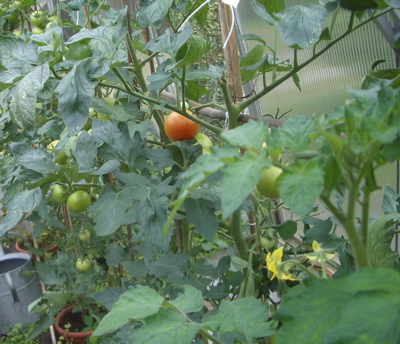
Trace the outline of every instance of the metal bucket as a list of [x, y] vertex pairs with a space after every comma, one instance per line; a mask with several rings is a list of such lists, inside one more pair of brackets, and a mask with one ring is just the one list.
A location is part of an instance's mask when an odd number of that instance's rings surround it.
[[37, 299], [41, 296], [41, 291], [37, 274], [34, 272], [30, 254], [24, 253], [10, 253], [0, 257], [0, 333], [6, 334], [5, 327], [13, 327], [18, 323], [24, 324], [30, 322], [36, 322], [39, 318], [39, 314], [28, 314], [28, 305]]

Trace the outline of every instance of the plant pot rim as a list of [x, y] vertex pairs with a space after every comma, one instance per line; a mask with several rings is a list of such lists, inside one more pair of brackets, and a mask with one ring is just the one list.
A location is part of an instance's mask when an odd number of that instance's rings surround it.
[[60, 323], [62, 318], [67, 314], [71, 313], [75, 306], [76, 305], [70, 305], [58, 313], [55, 319], [54, 327], [56, 331], [60, 336], [71, 337], [71, 336], [75, 338], [82, 339], [89, 337], [89, 336], [95, 331], [91, 330], [84, 332], [75, 332], [67, 331], [59, 326]]

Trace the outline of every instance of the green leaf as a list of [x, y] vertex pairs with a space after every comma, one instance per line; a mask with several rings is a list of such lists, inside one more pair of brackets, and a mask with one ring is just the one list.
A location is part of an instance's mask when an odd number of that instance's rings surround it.
[[151, 261], [147, 264], [150, 273], [156, 276], [167, 280], [168, 281], [173, 281], [181, 276], [186, 273], [190, 272], [190, 261], [188, 257], [181, 254], [176, 254], [171, 253], [162, 255], [159, 259]]
[[110, 311], [115, 303], [117, 302], [119, 298], [125, 291], [127, 290], [120, 287], [109, 287], [99, 292], [93, 293], [95, 294], [90, 294], [91, 299], [92, 298], [105, 307]]
[[218, 229], [218, 221], [215, 212], [216, 211], [214, 202], [207, 200], [201, 199], [187, 198], [184, 203], [184, 208], [185, 208], [187, 217], [189, 222], [194, 225], [197, 232], [203, 237], [213, 242]]
[[23, 40], [15, 37], [9, 37], [1, 36], [0, 41], [0, 59], [1, 63], [6, 69], [18, 71], [19, 75], [24, 75], [28, 73], [33, 69], [32, 65], [37, 65], [38, 61], [38, 57], [37, 52], [38, 47], [32, 42], [27, 43]]
[[251, 50], [246, 54], [240, 62], [240, 64], [241, 70], [240, 68], [242, 82], [246, 82], [251, 80], [255, 77], [257, 73], [257, 69], [249, 70], [243, 68], [243, 67], [252, 66], [256, 64], [258, 62], [263, 58], [264, 51], [264, 47], [262, 44], [258, 44]]
[[371, 344], [381, 343], [386, 344], [398, 343], [400, 336], [399, 332], [400, 318], [400, 274], [392, 269], [379, 268], [381, 269], [360, 269], [348, 276], [338, 279], [323, 279], [311, 278], [304, 280], [304, 283], [292, 288], [285, 297], [281, 306], [273, 317], [282, 323], [282, 327], [278, 330], [277, 343], [287, 343], [310, 344], [334, 343]]
[[50, 75], [50, 70], [48, 64], [45, 65], [37, 66], [20, 80], [15, 89], [10, 105], [13, 116], [17, 123], [31, 135], [33, 135], [36, 130], [36, 109], [37, 95], [43, 88], [45, 83]]
[[267, 336], [274, 334], [275, 329], [270, 327], [268, 320], [269, 317], [267, 304], [262, 304], [261, 300], [253, 297], [248, 297], [246, 298], [238, 299], [231, 301], [223, 300], [217, 312], [209, 316], [206, 316], [204, 324], [211, 327], [215, 331], [219, 333], [235, 332], [244, 333], [249, 343], [254, 339]]
[[[318, 41], [323, 30], [323, 24], [328, 13], [324, 7], [318, 4], [312, 4], [305, 6], [297, 5], [289, 7], [282, 11], [276, 14], [279, 18], [278, 30], [285, 44], [296, 49], [303, 49], [318, 42]], [[307, 26], [303, 24], [307, 22]]]
[[297, 232], [297, 224], [295, 221], [291, 220], [288, 220], [283, 223], [278, 225], [273, 226], [273, 228], [276, 228], [280, 237], [285, 240], [287, 240], [293, 237]]
[[92, 172], [97, 154], [96, 146], [92, 136], [85, 132], [81, 132], [77, 140], [75, 150], [75, 156], [79, 167], [78, 171], [81, 173]]
[[259, 5], [256, 1], [252, 1], [252, 6], [254, 13], [255, 13], [263, 19], [269, 24], [271, 25], [275, 25], [277, 22], [273, 16], [273, 12], [275, 11], [269, 13], [265, 8], [265, 7]]
[[384, 193], [382, 205], [382, 209], [385, 215], [386, 214], [400, 212], [400, 197], [392, 186], [388, 184], [386, 184], [384, 189]]
[[315, 117], [296, 116], [290, 118], [286, 120], [282, 128], [277, 131], [283, 138], [284, 142], [283, 141], [284, 146], [290, 148], [294, 153], [303, 151], [308, 149], [311, 141], [311, 137], [316, 134], [317, 130], [317, 125]]
[[8, 202], [5, 205], [8, 209], [16, 211], [21, 211], [25, 213], [28, 213], [34, 210], [40, 203], [42, 199], [43, 195], [41, 188], [36, 188], [32, 190], [25, 190], [19, 193]]
[[314, 207], [316, 201], [322, 192], [324, 183], [324, 173], [319, 159], [311, 159], [307, 161], [297, 162], [296, 165], [289, 169], [283, 171], [283, 172], [278, 178], [277, 183], [279, 187], [280, 196], [288, 207], [295, 213], [302, 217], [303, 217], [310, 213]]
[[10, 146], [13, 154], [15, 158], [21, 166], [39, 173], [46, 175], [54, 172], [59, 169], [52, 159], [52, 156], [40, 147], [36, 149], [27, 144], [18, 142], [13, 142]]
[[257, 120], [259, 121], [249, 121], [245, 124], [238, 127], [234, 129], [229, 130], [221, 134], [221, 137], [230, 144], [238, 147], [260, 151], [262, 146], [266, 139], [268, 134], [268, 122], [262, 119]]
[[185, 66], [190, 65], [196, 62], [206, 53], [211, 49], [210, 45], [200, 36], [194, 34], [191, 35], [187, 45], [182, 47], [185, 51], [183, 56], [179, 56], [180, 51], [179, 50], [177, 58], [178, 60], [177, 67]]
[[87, 58], [89, 59], [82, 60], [75, 64], [73, 68], [60, 82], [55, 91], [59, 96], [59, 111], [71, 135], [76, 135], [86, 123], [89, 116], [89, 109], [91, 98], [94, 94], [94, 89], [97, 84], [97, 80], [94, 79], [103, 75], [107, 70], [111, 61], [98, 58]]
[[375, 220], [370, 223], [368, 247], [370, 263], [372, 267], [394, 267], [399, 260], [399, 256], [398, 252], [392, 251], [391, 246], [395, 232], [395, 224], [400, 222], [400, 214], [396, 213], [392, 213], [383, 216]]
[[42, 282], [47, 285], [61, 285], [66, 282], [66, 278], [64, 274], [57, 274], [57, 268], [41, 262], [35, 262], [35, 268]]
[[198, 312], [203, 308], [204, 302], [201, 291], [200, 291], [189, 285], [182, 286], [183, 293], [178, 294], [178, 296], [173, 300], [169, 302], [172, 305], [182, 313], [187, 313]]
[[204, 325], [192, 322], [189, 323], [182, 314], [176, 313], [168, 309], [161, 309], [157, 314], [146, 319], [146, 324], [134, 332], [131, 338], [131, 343], [144, 344], [152, 343], [155, 344], [185, 344], [192, 343], [193, 338], [195, 337], [197, 333]]
[[120, 245], [115, 243], [107, 244], [105, 258], [109, 266], [117, 266], [122, 260], [124, 256], [124, 248]]
[[167, 29], [163, 35], [157, 37], [150, 40], [146, 47], [148, 49], [153, 52], [160, 52], [167, 53], [171, 56], [175, 56], [180, 48], [189, 40], [192, 34], [193, 30], [190, 25], [186, 25], [184, 29], [181, 32], [175, 33], [170, 29]]
[[245, 199], [254, 189], [260, 178], [262, 170], [268, 166], [268, 160], [263, 157], [252, 155], [246, 152], [243, 157], [239, 158], [234, 162], [227, 165], [222, 171], [224, 177], [221, 182], [221, 205], [224, 219], [228, 218], [233, 212], [239, 208]]
[[75, 42], [73, 43], [68, 45], [68, 49], [64, 57], [68, 60], [82, 60], [92, 55], [92, 50], [87, 44], [83, 44], [80, 42]]
[[7, 214], [5, 215], [0, 223], [0, 236], [4, 235], [6, 233], [17, 225], [22, 220], [25, 215], [25, 213], [19, 210], [19, 211], [12, 210], [12, 211], [7, 212]]
[[94, 216], [95, 225], [94, 229], [98, 235], [108, 235], [116, 231], [121, 225], [126, 223], [126, 213], [128, 208], [132, 206], [132, 200], [134, 196], [134, 188], [127, 187], [119, 191], [108, 191], [100, 196], [100, 197], [95, 203], [91, 205], [90, 210]]
[[138, 23], [143, 29], [153, 24], [154, 25], [159, 26], [162, 20], [167, 14], [169, 10], [173, 3], [173, 0], [154, 0], [150, 5], [141, 7], [141, 8], [137, 16]]
[[114, 305], [112, 309], [102, 320], [94, 332], [92, 336], [100, 336], [117, 330], [127, 323], [130, 319], [137, 320], [143, 319], [158, 312], [165, 299], [156, 292], [156, 291], [146, 286], [137, 285], [137, 286], [131, 288], [126, 292], [120, 296], [118, 300]]

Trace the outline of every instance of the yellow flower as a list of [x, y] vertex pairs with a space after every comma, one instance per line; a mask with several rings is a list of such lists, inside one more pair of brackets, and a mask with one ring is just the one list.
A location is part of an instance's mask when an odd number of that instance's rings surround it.
[[282, 262], [283, 251], [283, 247], [281, 247], [271, 252], [273, 253], [268, 253], [266, 257], [266, 262], [268, 270], [272, 272], [271, 281], [275, 278], [277, 278], [283, 280], [299, 280], [293, 277], [292, 277], [288, 270], [291, 268], [292, 264], [287, 264], [284, 262]]
[[324, 249], [322, 249], [319, 243], [315, 240], [314, 240], [312, 244], [312, 245], [314, 252], [307, 254], [306, 255], [308, 259], [309, 259], [313, 262], [315, 261], [319, 263], [326, 262], [324, 261], [330, 260], [336, 255], [334, 254], [328, 253], [328, 250]]

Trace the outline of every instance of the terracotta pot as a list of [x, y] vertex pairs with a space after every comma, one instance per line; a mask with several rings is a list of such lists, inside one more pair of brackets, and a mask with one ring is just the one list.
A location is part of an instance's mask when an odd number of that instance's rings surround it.
[[56, 317], [56, 319], [54, 325], [55, 330], [59, 336], [63, 336], [69, 344], [70, 343], [85, 343], [86, 339], [91, 336], [93, 332], [92, 330], [84, 332], [73, 332], [67, 331], [59, 326], [62, 322], [64, 317], [71, 313], [75, 305], [71, 305], [60, 312]]
[[[44, 251], [49, 253], [53, 253], [57, 252], [59, 247], [57, 243], [54, 244], [54, 245], [48, 248], [45, 248]], [[15, 246], [15, 250], [18, 252], [26, 253], [31, 254], [31, 252], [20, 247], [18, 241], [16, 241]], [[35, 259], [35, 255], [32, 255], [32, 259], [34, 260]], [[29, 238], [29, 235], [28, 236]]]

